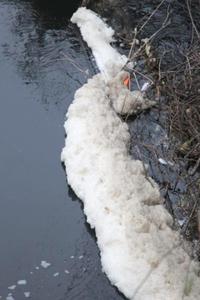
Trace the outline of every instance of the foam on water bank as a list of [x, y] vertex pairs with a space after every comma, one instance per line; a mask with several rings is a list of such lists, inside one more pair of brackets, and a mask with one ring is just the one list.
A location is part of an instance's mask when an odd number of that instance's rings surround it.
[[[197, 274], [199, 268], [198, 264], [192, 261], [180, 245], [179, 235], [171, 229], [172, 218], [162, 205], [158, 187], [152, 179], [147, 179], [141, 162], [132, 159], [128, 152], [130, 141], [130, 136], [127, 124], [120, 119], [115, 110], [125, 106], [119, 102], [125, 100], [120, 95], [120, 91], [113, 92], [119, 86], [121, 78], [126, 73], [122, 72], [114, 78], [111, 78], [121, 70], [121, 60], [116, 62], [116, 58], [121, 56], [109, 45], [113, 33], [112, 29], [108, 28], [98, 16], [91, 11], [81, 7], [72, 18], [73, 22], [77, 22], [84, 39], [92, 49], [101, 72], [106, 75], [106, 80], [102, 74], [96, 75], [75, 93], [74, 100], [68, 110], [65, 128], [67, 136], [62, 154], [62, 161], [65, 163], [68, 181], [78, 196], [84, 202], [84, 210], [88, 222], [95, 230], [100, 251], [103, 270], [111, 281], [127, 298], [137, 300], [181, 300], [184, 293], [184, 299], [195, 300], [199, 298], [200, 292], [199, 278]], [[133, 113], [138, 110], [138, 101], [132, 92], [128, 92], [130, 107]], [[140, 109], [145, 108], [152, 104], [141, 100]], [[107, 48], [109, 60], [105, 59]], [[115, 53], [112, 58], [111, 52]]]
[[[71, 19], [72, 22], [77, 24], [80, 29], [82, 35], [85, 40], [92, 51], [100, 71], [105, 77], [107, 79], [117, 74], [118, 71], [124, 66], [127, 61], [127, 57], [118, 53], [114, 48], [110, 46], [110, 43], [114, 41], [113, 37], [114, 33], [113, 29], [107, 26], [105, 22], [96, 16], [97, 15], [90, 10], [83, 7], [77, 10], [74, 14]], [[113, 65], [113, 61], [115, 62]]]

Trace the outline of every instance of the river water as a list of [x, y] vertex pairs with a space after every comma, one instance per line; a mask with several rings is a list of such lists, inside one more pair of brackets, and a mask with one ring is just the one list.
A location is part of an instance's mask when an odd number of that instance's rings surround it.
[[[9, 293], [17, 300], [21, 300], [25, 298], [24, 292], [29, 292], [32, 300], [62, 300], [125, 299], [110, 284], [101, 270], [98, 250], [93, 233], [86, 224], [81, 204], [66, 183], [66, 178], [60, 160], [60, 155], [64, 142], [64, 134], [63, 125], [66, 111], [73, 98], [74, 93], [87, 79], [86, 73], [93, 74], [94, 66], [87, 53], [87, 49], [81, 40], [76, 28], [67, 22], [66, 16], [69, 12], [63, 13], [62, 9], [53, 14], [46, 6], [42, 7], [30, 1], [16, 1], [0, 0], [0, 97], [1, 101], [0, 118], [0, 137], [1, 141], [0, 152], [0, 283], [0, 298], [5, 300]], [[41, 267], [41, 261], [45, 261], [51, 264], [48, 268]], [[27, 280], [25, 285], [17, 285], [19, 280]], [[14, 285], [18, 286], [11, 291], [7, 288]], [[78, 67], [74, 66], [74, 59]]]

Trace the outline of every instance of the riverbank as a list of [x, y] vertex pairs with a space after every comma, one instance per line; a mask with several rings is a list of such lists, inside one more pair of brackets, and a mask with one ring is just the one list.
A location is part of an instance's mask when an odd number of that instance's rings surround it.
[[[132, 153], [135, 158], [142, 159], [148, 166], [148, 174], [154, 178], [159, 185], [162, 194], [165, 198], [166, 206], [174, 218], [175, 226], [179, 229], [186, 239], [193, 242], [193, 255], [199, 258], [199, 213], [200, 175], [199, 170], [200, 158], [200, 133], [199, 118], [200, 114], [199, 95], [200, 70], [198, 61], [199, 55], [199, 31], [200, 27], [199, 16], [199, 1], [170, 1], [145, 1], [141, 3], [131, 0], [125, 4], [123, 0], [114, 3], [110, 1], [91, 1], [89, 6], [104, 16], [116, 31], [117, 46], [121, 52], [129, 55], [131, 61], [135, 64], [132, 74], [132, 88], [141, 86], [147, 81], [151, 85], [147, 93], [151, 100], [156, 99], [159, 104], [148, 113], [142, 113], [133, 121], [129, 118], [128, 122], [132, 136]], [[112, 12], [112, 19], [109, 18], [109, 12]]]

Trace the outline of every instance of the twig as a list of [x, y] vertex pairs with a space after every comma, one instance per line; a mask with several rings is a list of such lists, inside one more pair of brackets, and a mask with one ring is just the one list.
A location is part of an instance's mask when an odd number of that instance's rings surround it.
[[186, 233], [187, 230], [190, 222], [196, 209], [198, 202], [198, 197], [197, 197], [194, 204], [188, 219], [184, 227], [183, 228], [182, 232], [185, 233]]
[[199, 158], [196, 162], [195, 166], [193, 167], [191, 171], [189, 171], [189, 175], [193, 176], [196, 172], [200, 165], [200, 156]]
[[[129, 52], [127, 61], [125, 65], [122, 69], [124, 69], [131, 60], [131, 58], [135, 44], [137, 35], [138, 35], [147, 24], [150, 20], [155, 14], [157, 11], [162, 5], [166, 0], [162, 0], [160, 3], [151, 14], [148, 18], [143, 24], [140, 28], [138, 32], [136, 27], [134, 33], [134, 36], [131, 45], [130, 51]], [[159, 32], [164, 28], [162, 24], [162, 27], [149, 38], [149, 41]], [[144, 43], [138, 50], [136, 53], [138, 53], [144, 48], [146, 44]], [[168, 15], [167, 13], [167, 17], [168, 19]], [[167, 20], [163, 21], [166, 22], [166, 21]], [[166, 24], [165, 28], [167, 26]], [[169, 6], [168, 7], [169, 9]]]
[[152, 85], [154, 83], [152, 79], [146, 75], [142, 73], [134, 68], [130, 68], [131, 71], [133, 71], [133, 73], [138, 73], [138, 74], [146, 79], [151, 82]]
[[[169, 13], [169, 9], [170, 5], [168, 5], [166, 18], [165, 19], [163, 22], [161, 27], [148, 38], [148, 44], [151, 40], [152, 42], [153, 37], [154, 39], [155, 37], [158, 33], [169, 25], [168, 23]], [[145, 44], [144, 42], [142, 46], [140, 46], [140, 47], [135, 53], [132, 58], [134, 60], [141, 51], [146, 47], [147, 43], [146, 41]], [[130, 60], [126, 62], [125, 66], [124, 67], [129, 63], [127, 62], [130, 62]]]
[[154, 33], [153, 33], [149, 39], [148, 40], [149, 43], [158, 33], [169, 25], [168, 23], [169, 13], [170, 15], [169, 11], [170, 5], [168, 5], [166, 18], [165, 18], [164, 22], [163, 22], [161, 27]]
[[141, 91], [141, 87], [138, 80], [136, 75], [134, 71], [133, 73], [137, 86], [140, 91]]
[[128, 56], [128, 61], [130, 61], [132, 54], [133, 50], [135, 46], [137, 33], [137, 28], [135, 28], [134, 33], [134, 37], [132, 41], [130, 50]]
[[138, 35], [140, 33], [150, 20], [155, 14], [157, 11], [162, 5], [166, 0], [162, 0], [160, 3], [150, 15], [148, 18], [143, 24], [140, 28], [138, 32]]
[[197, 35], [198, 39], [200, 39], [200, 35], [198, 30], [194, 22], [193, 17], [191, 11], [190, 5], [189, 4], [189, 0], [186, 0], [187, 7], [188, 11], [192, 24], [193, 27]]

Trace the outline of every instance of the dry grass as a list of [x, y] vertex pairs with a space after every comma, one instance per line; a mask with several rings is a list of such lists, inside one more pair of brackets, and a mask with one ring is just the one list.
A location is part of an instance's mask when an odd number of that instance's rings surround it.
[[193, 45], [189, 51], [184, 56], [186, 57], [181, 66], [176, 66], [173, 71], [163, 72], [160, 79], [161, 81], [162, 91], [168, 99], [169, 117], [169, 130], [170, 134], [174, 133], [180, 140], [180, 144], [177, 149], [177, 153], [187, 159], [190, 165], [194, 165], [194, 169], [193, 173], [198, 170], [200, 161], [199, 162], [200, 154], [200, 45]]
[[[184, 8], [188, 14], [188, 18], [191, 22], [192, 33], [190, 47], [183, 49], [180, 44], [179, 53], [179, 63], [174, 63], [170, 69], [166, 67], [165, 59], [165, 55], [168, 55], [167, 50], [163, 49], [163, 53], [159, 59], [154, 50], [154, 46], [153, 41], [162, 30], [167, 28], [170, 18], [170, 10], [168, 6], [166, 12], [166, 16], [160, 28], [155, 31], [149, 38], [144, 41], [140, 40], [140, 33], [161, 6], [166, 1], [162, 0], [160, 3], [146, 20], [141, 29], [135, 29], [133, 36], [133, 40], [129, 41], [130, 49], [128, 59], [136, 66], [131, 71], [134, 79], [136, 77], [139, 83], [146, 74], [150, 74], [146, 80], [153, 84], [154, 90], [154, 95], [158, 99], [165, 99], [164, 102], [159, 101], [159, 110], [164, 110], [167, 115], [165, 126], [172, 145], [170, 148], [170, 156], [180, 167], [180, 173], [176, 176], [181, 177], [182, 175], [187, 183], [187, 191], [180, 202], [180, 207], [183, 216], [185, 216], [186, 221], [182, 229], [183, 235], [188, 239], [195, 241], [194, 256], [200, 258], [200, 242], [196, 243], [200, 238], [200, 44], [197, 18], [193, 18], [194, 6], [192, 6], [191, 0], [186, 0]], [[145, 75], [135, 64], [139, 60], [144, 60], [146, 66]], [[173, 56], [172, 61], [176, 62]]]

